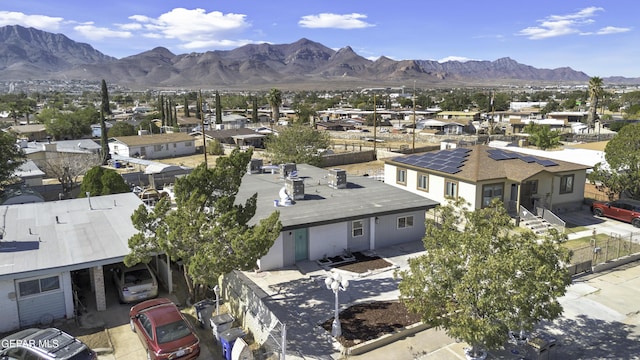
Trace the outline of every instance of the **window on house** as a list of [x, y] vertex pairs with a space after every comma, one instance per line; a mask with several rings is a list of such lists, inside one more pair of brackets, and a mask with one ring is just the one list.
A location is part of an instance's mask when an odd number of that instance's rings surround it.
[[449, 180], [445, 180], [445, 196], [455, 198], [459, 197], [458, 196], [458, 182], [456, 181]]
[[491, 201], [494, 199], [499, 199], [500, 201], [504, 201], [503, 195], [503, 191], [504, 183], [498, 184], [491, 184], [483, 185], [483, 190], [482, 207], [486, 207], [490, 205]]
[[357, 220], [352, 222], [352, 237], [358, 237], [363, 236], [364, 232], [364, 225], [362, 220]]
[[161, 145], [154, 145], [154, 151], [158, 152], [161, 151], [162, 151], [163, 146]]
[[572, 193], [573, 191], [574, 175], [572, 174], [570, 175], [565, 175], [561, 177], [560, 184], [560, 194]]
[[191, 147], [193, 146], [193, 142], [191, 141], [187, 141], [189, 142], [185, 142], [185, 147]]
[[18, 288], [20, 297], [35, 295], [46, 292], [60, 289], [60, 281], [59, 276], [54, 276], [45, 278], [29, 280], [18, 282]]
[[417, 188], [424, 191], [428, 191], [429, 179], [429, 178], [428, 174], [420, 173], [418, 173], [417, 184]]
[[404, 217], [398, 217], [397, 220], [397, 228], [399, 229], [404, 228], [408, 228], [413, 227], [413, 216], [406, 216]]
[[176, 148], [177, 148], [177, 144], [175, 143], [173, 143], [173, 147]]
[[537, 194], [538, 190], [538, 180], [532, 180], [524, 183], [525, 185], [529, 187], [531, 195], [532, 194]]
[[407, 170], [402, 168], [398, 168], [397, 171], [396, 183], [406, 185], [406, 174]]

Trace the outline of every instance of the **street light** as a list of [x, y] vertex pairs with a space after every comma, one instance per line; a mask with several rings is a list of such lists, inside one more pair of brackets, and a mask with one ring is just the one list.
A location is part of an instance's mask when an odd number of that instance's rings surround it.
[[220, 289], [219, 285], [215, 285], [213, 289], [216, 299], [216, 315], [219, 315], [219, 303]]
[[335, 311], [334, 320], [332, 324], [332, 328], [331, 335], [336, 338], [342, 335], [341, 329], [341, 325], [339, 319], [339, 310], [338, 295], [339, 291], [346, 291], [349, 284], [348, 279], [343, 279], [339, 273], [333, 273], [325, 279], [325, 283], [328, 289], [332, 290], [335, 295]]

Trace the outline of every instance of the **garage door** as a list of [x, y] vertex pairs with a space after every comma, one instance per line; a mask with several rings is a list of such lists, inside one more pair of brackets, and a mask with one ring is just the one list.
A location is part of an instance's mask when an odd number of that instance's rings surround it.
[[21, 327], [31, 326], [41, 324], [47, 324], [55, 319], [64, 318], [66, 313], [64, 293], [61, 284], [60, 275], [43, 277], [15, 281], [18, 297], [18, 308]]

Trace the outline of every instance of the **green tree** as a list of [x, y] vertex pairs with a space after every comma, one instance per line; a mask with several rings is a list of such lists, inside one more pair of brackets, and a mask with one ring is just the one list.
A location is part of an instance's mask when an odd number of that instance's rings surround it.
[[278, 122], [280, 115], [280, 107], [282, 104], [282, 92], [278, 89], [272, 88], [267, 95], [267, 100], [271, 108], [272, 114], [272, 122]]
[[529, 142], [533, 144], [539, 148], [543, 150], [554, 148], [560, 145], [560, 132], [551, 129], [549, 125], [541, 125], [534, 122], [531, 122], [525, 126], [523, 130], [526, 133], [530, 134], [529, 138]]
[[219, 92], [217, 90], [215, 93], [215, 99], [216, 109], [215, 107], [216, 124], [222, 124], [222, 106]]
[[218, 139], [214, 139], [212, 140], [207, 142], [207, 153], [213, 155], [224, 155], [224, 148], [220, 141], [216, 140]]
[[190, 174], [177, 180], [175, 185], [177, 209], [171, 212], [169, 201], [163, 198], [150, 212], [145, 206], [140, 206], [132, 216], [133, 224], [139, 232], [129, 239], [130, 254], [125, 257], [125, 264], [130, 265], [140, 262], [148, 262], [153, 254], [164, 253], [174, 261], [180, 259], [184, 262], [184, 274], [192, 299], [198, 298], [198, 290], [207, 285], [216, 284], [219, 276], [234, 270], [249, 270], [254, 268], [258, 259], [267, 254], [281, 230], [279, 212], [275, 211], [269, 216], [260, 220], [257, 224], [249, 225], [250, 220], [255, 216], [257, 192], [241, 204], [236, 203], [236, 196], [253, 151], [243, 152], [235, 149], [229, 157], [218, 157], [215, 168], [207, 168], [203, 163]]
[[614, 138], [609, 141], [605, 148], [605, 155], [606, 165], [602, 163], [598, 163], [588, 177], [590, 181], [601, 182], [605, 187], [610, 198], [614, 198], [624, 193], [630, 197], [636, 199], [640, 199], [640, 124], [629, 124], [622, 127]]
[[24, 163], [26, 156], [20, 147], [16, 146], [16, 136], [11, 133], [0, 131], [0, 187], [9, 183], [14, 171]]
[[143, 130], [150, 131], [150, 133], [154, 134], [158, 134], [162, 131], [161, 130], [154, 122], [149, 119], [143, 119], [138, 126], [137, 130]]
[[99, 122], [100, 114], [93, 106], [71, 111], [63, 111], [53, 108], [45, 109], [40, 112], [37, 117], [40, 122], [44, 123], [47, 132], [53, 136], [56, 140], [71, 139], [77, 139], [87, 135], [91, 134], [91, 124]]
[[97, 196], [121, 193], [125, 193], [131, 191], [130, 187], [127, 185], [122, 176], [112, 169], [108, 169], [101, 166], [96, 166], [92, 168], [84, 175], [81, 186], [81, 191], [78, 197], [85, 197], [87, 192], [89, 192], [90, 196]]
[[252, 121], [253, 123], [257, 123], [258, 121], [258, 107], [257, 98], [255, 97], [253, 97], [252, 102]]
[[597, 110], [599, 101], [604, 95], [604, 91], [602, 87], [604, 81], [599, 77], [593, 77], [589, 79], [588, 89], [590, 101], [589, 110], [587, 124], [589, 128], [593, 128], [595, 122], [598, 118]]
[[265, 145], [266, 149], [274, 163], [303, 163], [320, 166], [322, 162], [322, 157], [320, 151], [329, 147], [330, 143], [330, 137], [327, 132], [315, 130], [312, 127], [295, 124], [293, 126], [287, 127], [280, 131], [278, 135], [272, 135], [268, 137]]
[[189, 101], [187, 96], [185, 96], [184, 99], [184, 116], [187, 118], [191, 117], [190, 116], [189, 105]]
[[436, 209], [437, 222], [430, 217], [426, 221], [426, 233], [423, 241], [426, 252], [422, 255], [409, 260], [409, 269], [397, 272], [401, 279], [399, 286], [400, 298], [410, 311], [420, 315], [423, 321], [437, 327], [443, 328], [449, 336], [463, 340], [471, 346], [471, 352], [476, 356], [484, 349], [495, 349], [505, 345], [509, 330], [531, 331], [541, 320], [553, 320], [562, 314], [562, 308], [557, 299], [565, 294], [566, 287], [572, 282], [565, 266], [570, 259], [570, 252], [561, 245], [565, 237], [554, 230], [544, 239], [539, 239], [531, 232], [511, 231], [514, 226], [502, 203], [496, 200], [488, 207], [473, 211], [468, 210], [461, 200], [441, 206]]
[[116, 137], [129, 136], [136, 135], [136, 132], [134, 126], [126, 122], [122, 121], [117, 121], [108, 131], [108, 137]]

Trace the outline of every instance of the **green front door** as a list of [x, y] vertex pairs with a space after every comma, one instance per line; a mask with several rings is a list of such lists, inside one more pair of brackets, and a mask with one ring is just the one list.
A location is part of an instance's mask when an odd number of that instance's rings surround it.
[[309, 259], [308, 258], [308, 245], [307, 228], [303, 229], [298, 229], [294, 230], [295, 255], [295, 261], [297, 262]]

